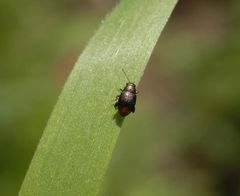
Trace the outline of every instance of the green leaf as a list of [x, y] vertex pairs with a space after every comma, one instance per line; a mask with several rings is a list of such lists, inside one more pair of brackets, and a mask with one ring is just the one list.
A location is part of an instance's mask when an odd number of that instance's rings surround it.
[[95, 195], [99, 192], [102, 181], [122, 124], [124, 119], [119, 116], [114, 108], [112, 99], [119, 93], [118, 89], [124, 87], [127, 80], [122, 71], [122, 67], [126, 72], [131, 81], [138, 83], [141, 77], [155, 45], [161, 32], [169, 17], [175, 5], [177, 0], [123, 0], [106, 19], [102, 24], [81, 55], [66, 83], [47, 125], [21, 188], [19, 195], [86, 195], [88, 196]]

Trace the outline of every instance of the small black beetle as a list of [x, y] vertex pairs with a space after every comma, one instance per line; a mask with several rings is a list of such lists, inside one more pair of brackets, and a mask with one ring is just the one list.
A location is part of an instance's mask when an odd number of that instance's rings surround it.
[[116, 110], [117, 108], [119, 113], [122, 117], [128, 116], [127, 115], [132, 112], [134, 113], [135, 111], [135, 106], [137, 97], [136, 95], [137, 93], [136, 86], [134, 83], [130, 82], [124, 70], [122, 69], [123, 72], [128, 80], [128, 84], [127, 82], [126, 85], [123, 90], [121, 88], [121, 94], [116, 96], [116, 102], [114, 106]]

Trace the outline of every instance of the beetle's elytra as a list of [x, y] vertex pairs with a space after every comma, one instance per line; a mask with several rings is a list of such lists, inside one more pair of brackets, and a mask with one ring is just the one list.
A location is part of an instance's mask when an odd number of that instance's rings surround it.
[[[117, 110], [118, 109], [119, 114], [123, 117], [127, 116], [128, 114], [132, 112], [133, 114], [135, 111], [135, 106], [137, 97], [137, 93], [136, 86], [135, 84], [129, 81], [126, 85], [123, 90], [121, 88], [121, 94], [116, 96], [116, 102], [114, 106]], [[123, 69], [124, 74], [128, 80], [128, 78], [126, 74]]]

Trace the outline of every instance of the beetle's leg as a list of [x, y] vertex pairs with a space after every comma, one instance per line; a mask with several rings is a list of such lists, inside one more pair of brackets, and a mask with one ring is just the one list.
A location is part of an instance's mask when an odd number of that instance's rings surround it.
[[135, 111], [135, 106], [133, 106], [132, 111], [133, 114]]
[[113, 98], [112, 101], [114, 101], [114, 107], [116, 108], [118, 105], [118, 100], [120, 96], [121, 95], [117, 95], [114, 100]]
[[119, 99], [120, 95], [117, 95], [116, 97], [111, 100], [113, 101], [117, 101]]
[[118, 106], [118, 102], [117, 101], [114, 105], [114, 106], [116, 110]]
[[115, 99], [116, 102], [119, 98], [120, 96], [121, 95], [117, 95]]

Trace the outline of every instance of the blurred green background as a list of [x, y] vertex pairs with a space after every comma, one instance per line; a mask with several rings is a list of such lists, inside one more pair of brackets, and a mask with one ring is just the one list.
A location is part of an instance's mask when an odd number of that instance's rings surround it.
[[[105, 179], [102, 190], [100, 195], [117, 196], [193, 196], [240, 196], [240, 2], [236, 0], [180, 0], [155, 49], [138, 89], [139, 93], [136, 113], [128, 116], [124, 124]], [[0, 0], [0, 7], [0, 90], [0, 196], [7, 196], [17, 195], [19, 189], [43, 130], [63, 85], [72, 67], [83, 49], [100, 24], [105, 15], [110, 12], [118, 1], [112, 0], [21, 0]]]

